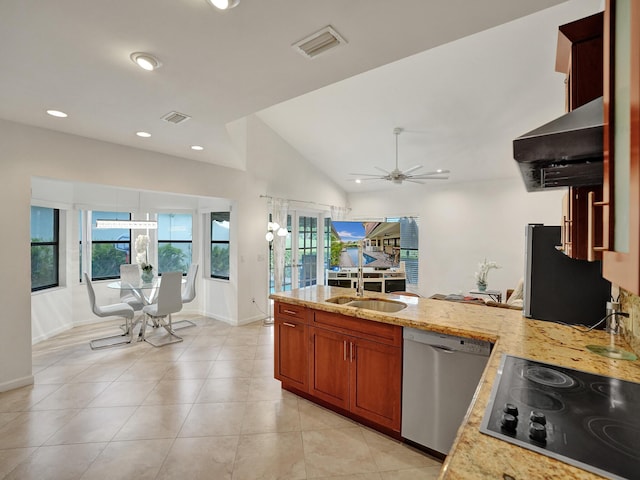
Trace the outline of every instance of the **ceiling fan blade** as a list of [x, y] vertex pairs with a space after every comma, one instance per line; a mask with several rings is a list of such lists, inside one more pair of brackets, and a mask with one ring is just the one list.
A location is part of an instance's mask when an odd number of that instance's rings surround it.
[[371, 181], [380, 181], [385, 179], [382, 177], [370, 177], [368, 178], [364, 178], [350, 179], [346, 180], [351, 183], [356, 183], [360, 184]]
[[406, 178], [404, 181], [415, 183], [422, 184], [424, 184], [425, 183], [419, 180], [416, 180], [415, 177], [408, 177], [410, 178]]
[[450, 173], [450, 171], [448, 170], [436, 170], [438, 171], [434, 171], [422, 173], [418, 174], [421, 176], [442, 175], [445, 175]]
[[376, 177], [380, 177], [381, 179], [381, 175], [377, 174], [373, 174], [355, 173], [349, 173], [349, 175], [363, 176]]
[[450, 178], [447, 176], [441, 177], [431, 176], [427, 176], [418, 175], [414, 176], [410, 176], [409, 178], [415, 180], [447, 180]]
[[373, 167], [380, 171], [384, 172], [385, 174], [389, 175], [391, 172], [384, 169], [380, 167], [375, 166]]
[[423, 167], [421, 166], [423, 165], [417, 165], [415, 166], [403, 171], [402, 173], [405, 174], [405, 175], [410, 173]]

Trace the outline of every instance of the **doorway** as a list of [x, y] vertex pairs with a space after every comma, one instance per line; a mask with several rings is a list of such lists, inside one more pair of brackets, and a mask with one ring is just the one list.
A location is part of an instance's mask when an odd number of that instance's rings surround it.
[[[289, 233], [285, 241], [284, 268], [284, 276], [282, 284], [283, 291], [306, 287], [324, 283], [325, 277], [325, 241], [327, 225], [329, 225], [329, 219], [323, 213], [293, 210], [287, 214], [287, 229]], [[270, 247], [269, 255], [270, 283], [270, 292], [274, 293], [275, 289], [273, 262], [273, 251]]]

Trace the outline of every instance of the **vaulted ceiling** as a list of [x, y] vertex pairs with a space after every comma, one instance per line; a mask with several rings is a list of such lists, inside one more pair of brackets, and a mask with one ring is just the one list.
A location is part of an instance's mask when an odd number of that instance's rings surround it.
[[[600, 10], [601, 0], [536, 0], [487, 0], [479, 3], [462, 0], [319, 0], [243, 0], [231, 11], [218, 11], [203, 0], [111, 0], [107, 2], [4, 0], [0, 3], [0, 118], [110, 142], [240, 169], [244, 163], [227, 130], [233, 122], [254, 113], [346, 191], [388, 187], [384, 181], [355, 185], [349, 172], [376, 173], [375, 165], [390, 170], [395, 162], [393, 127], [405, 128], [399, 139], [400, 168], [421, 164], [425, 169], [450, 168], [452, 181], [517, 175], [508, 140], [562, 112], [562, 75], [553, 72], [557, 26]], [[330, 24], [347, 43], [309, 60], [291, 45]], [[163, 63], [155, 72], [142, 71], [130, 59], [131, 52], [150, 52]], [[192, 117], [177, 125], [161, 119], [172, 110]], [[46, 109], [62, 110], [70, 115], [62, 120], [46, 115]], [[151, 138], [136, 137], [137, 130], [150, 132]], [[204, 151], [192, 151], [191, 145], [203, 145]]]

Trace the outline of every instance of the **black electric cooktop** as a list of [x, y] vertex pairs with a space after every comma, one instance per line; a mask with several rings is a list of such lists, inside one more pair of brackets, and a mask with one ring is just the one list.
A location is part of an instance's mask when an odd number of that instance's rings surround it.
[[640, 479], [640, 383], [636, 383], [507, 355], [503, 355], [500, 369], [481, 426], [481, 432], [551, 457], [605, 477], [617, 479]]

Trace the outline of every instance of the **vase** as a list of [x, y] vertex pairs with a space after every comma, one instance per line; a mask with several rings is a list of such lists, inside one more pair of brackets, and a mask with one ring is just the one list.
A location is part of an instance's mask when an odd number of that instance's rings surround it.
[[153, 279], [154, 275], [152, 270], [143, 270], [141, 274], [141, 278], [143, 283], [151, 283]]
[[487, 287], [487, 283], [485, 282], [478, 281], [477, 283], [477, 287], [478, 291], [482, 292], [486, 291]]

